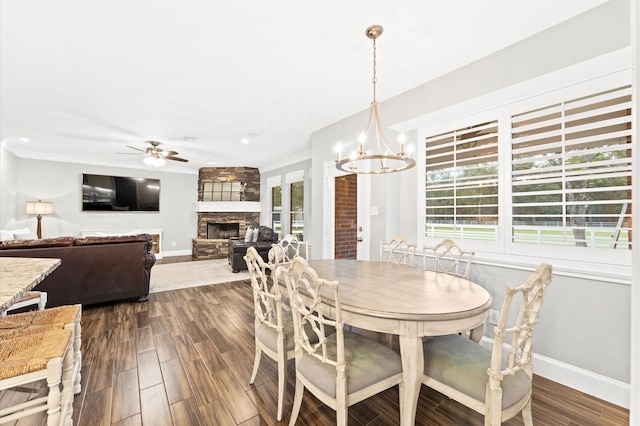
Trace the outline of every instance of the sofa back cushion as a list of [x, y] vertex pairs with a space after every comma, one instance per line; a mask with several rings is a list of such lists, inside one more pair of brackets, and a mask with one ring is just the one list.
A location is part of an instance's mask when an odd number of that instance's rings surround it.
[[150, 240], [151, 237], [147, 234], [137, 234], [139, 235], [134, 235], [92, 236], [85, 237], [79, 238], [75, 238], [75, 245], [79, 246], [104, 244], [125, 243]]
[[[0, 245], [0, 250], [27, 248], [63, 247], [66, 247], [74, 245], [75, 237], [58, 237], [56, 238], [39, 239], [17, 240], [4, 240]], [[25, 258], [29, 255], [25, 253]]]
[[266, 226], [262, 225], [258, 228], [258, 237], [257, 241], [264, 241], [271, 242], [275, 240], [275, 234], [271, 227]]

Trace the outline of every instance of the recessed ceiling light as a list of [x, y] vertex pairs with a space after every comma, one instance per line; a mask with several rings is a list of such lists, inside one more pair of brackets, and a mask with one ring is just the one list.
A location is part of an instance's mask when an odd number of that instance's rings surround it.
[[245, 138], [242, 138], [241, 141], [242, 144], [249, 144], [249, 139]]
[[206, 164], [210, 165], [214, 165], [217, 164], [217, 161], [207, 161]]
[[189, 136], [185, 136], [184, 139], [187, 142], [193, 142], [197, 141], [197, 137]]
[[21, 142], [30, 142], [30, 139], [25, 137], [21, 137], [17, 139]]

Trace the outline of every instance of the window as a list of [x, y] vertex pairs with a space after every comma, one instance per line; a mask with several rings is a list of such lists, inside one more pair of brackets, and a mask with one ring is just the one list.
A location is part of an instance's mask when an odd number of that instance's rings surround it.
[[496, 241], [498, 237], [498, 121], [490, 121], [426, 137], [425, 235], [429, 237], [490, 240]]
[[509, 256], [541, 256], [593, 264], [602, 263], [630, 266], [632, 245], [632, 112], [630, 72], [622, 71], [579, 83], [569, 83], [561, 89], [545, 92], [537, 88], [539, 94], [501, 105], [494, 109], [460, 115], [459, 119], [446, 122], [423, 130], [425, 171], [424, 180], [424, 233], [420, 241], [428, 243], [445, 238], [464, 239], [466, 247], [483, 252], [490, 258], [506, 260]]
[[281, 236], [282, 234], [281, 214], [282, 208], [282, 185], [271, 187], [271, 193], [272, 219], [272, 223], [271, 227], [277, 234]]
[[291, 234], [295, 236], [298, 240], [302, 241], [304, 236], [304, 182], [302, 181], [290, 183], [290, 220]]
[[202, 201], [241, 201], [241, 182], [203, 182], [203, 194]]
[[511, 119], [512, 241], [518, 243], [621, 249], [631, 249], [631, 130], [631, 87], [627, 85], [514, 115]]

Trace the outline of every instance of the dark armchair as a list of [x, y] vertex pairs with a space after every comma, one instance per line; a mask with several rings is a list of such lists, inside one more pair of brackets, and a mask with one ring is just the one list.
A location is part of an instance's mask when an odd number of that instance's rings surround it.
[[229, 265], [230, 265], [233, 272], [238, 272], [241, 270], [246, 270], [247, 266], [244, 257], [249, 247], [254, 247], [265, 262], [268, 262], [268, 253], [271, 248], [271, 244], [278, 242], [278, 235], [269, 226], [259, 226], [257, 241], [245, 241], [245, 238], [235, 237], [229, 239], [228, 256]]

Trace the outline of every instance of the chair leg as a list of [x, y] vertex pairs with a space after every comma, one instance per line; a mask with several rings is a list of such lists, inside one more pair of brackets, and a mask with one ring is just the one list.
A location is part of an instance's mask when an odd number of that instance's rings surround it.
[[48, 388], [47, 403], [47, 426], [60, 426], [61, 406], [61, 398], [60, 385], [62, 374], [62, 360], [60, 359], [50, 361], [47, 370], [47, 379], [46, 379]]
[[348, 423], [348, 409], [345, 407], [337, 410], [336, 411], [336, 425], [339, 426], [346, 426]]
[[523, 407], [522, 411], [522, 415], [524, 423], [525, 426], [533, 426], [532, 412], [531, 403], [531, 399], [529, 399], [528, 403]]
[[301, 407], [302, 399], [304, 392], [304, 386], [300, 380], [296, 378], [296, 383], [294, 399], [291, 415], [290, 419], [289, 426], [295, 426], [299, 412]]
[[61, 417], [60, 419], [61, 425], [72, 426], [73, 406], [73, 402], [74, 372], [75, 368], [74, 361], [74, 353], [72, 349], [74, 342], [70, 342], [66, 353], [63, 359], [62, 368], [62, 390], [60, 403], [61, 407]]
[[261, 358], [261, 355], [262, 351], [256, 341], [256, 349], [253, 369], [250, 380], [249, 384], [253, 384], [255, 380], [259, 366]]
[[75, 329], [74, 340], [72, 343], [73, 347], [74, 361], [74, 369], [73, 392], [75, 394], [79, 394], [81, 391], [81, 369], [82, 365], [81, 342], [81, 322], [82, 321], [78, 320], [75, 325]]
[[45, 292], [41, 292], [38, 304], [38, 308], [39, 310], [43, 310], [46, 308], [47, 298], [47, 293]]
[[277, 420], [280, 421], [282, 420], [283, 410], [285, 391], [287, 380], [287, 353], [283, 350], [278, 353], [278, 401]]

